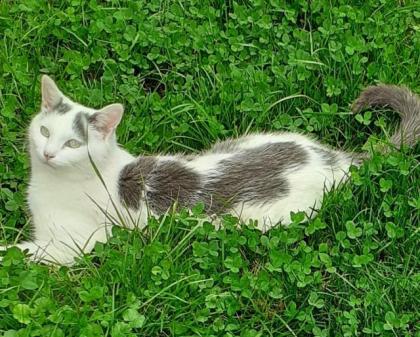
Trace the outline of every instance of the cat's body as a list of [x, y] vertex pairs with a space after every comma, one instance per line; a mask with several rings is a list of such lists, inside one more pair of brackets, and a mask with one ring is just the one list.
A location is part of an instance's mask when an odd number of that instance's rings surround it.
[[258, 220], [257, 226], [264, 231], [279, 223], [286, 225], [290, 223], [290, 211], [303, 211], [310, 215], [319, 208], [323, 193], [333, 185], [343, 180], [355, 158], [348, 154], [332, 150], [302, 135], [290, 133], [277, 134], [255, 134], [219, 143], [208, 151], [194, 156], [178, 156], [140, 157], [125, 167], [119, 176], [119, 200], [133, 210], [138, 211], [147, 206], [153, 214], [161, 214], [168, 210], [175, 201], [182, 207], [191, 207], [200, 202], [204, 204], [206, 211], [209, 215], [227, 213], [232, 213], [245, 222], [251, 219]]
[[[176, 202], [182, 207], [190, 207], [202, 202], [208, 215], [232, 213], [245, 222], [251, 219], [257, 220], [259, 228], [264, 231], [279, 223], [286, 225], [290, 223], [290, 212], [304, 211], [310, 218], [321, 205], [323, 194], [346, 179], [351, 165], [360, 163], [361, 155], [333, 150], [306, 136], [294, 133], [256, 134], [217, 143], [211, 149], [200, 154], [187, 156], [182, 155], [141, 157], [135, 158], [117, 145], [114, 131], [122, 116], [122, 106], [114, 104], [97, 111], [79, 105], [71, 101], [61, 93], [50, 78], [43, 76], [43, 100], [42, 111], [32, 121], [29, 134], [32, 172], [28, 193], [28, 200], [34, 226], [34, 240], [16, 245], [23, 249], [28, 249], [33, 259], [62, 264], [72, 264], [75, 256], [92, 249], [96, 241], [106, 241], [111, 223], [140, 228], [146, 227], [148, 215], [162, 215]], [[368, 88], [357, 102], [356, 109], [373, 104], [389, 105], [399, 111], [402, 118], [398, 141], [394, 139], [394, 145], [401, 145], [401, 132], [411, 146], [419, 139], [419, 127], [420, 104], [418, 98], [405, 89], [389, 86]], [[379, 94], [384, 95], [382, 100], [378, 101]]]

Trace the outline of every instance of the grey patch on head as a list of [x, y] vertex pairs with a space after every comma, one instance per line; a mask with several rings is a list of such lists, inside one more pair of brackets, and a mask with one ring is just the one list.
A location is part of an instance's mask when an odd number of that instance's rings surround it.
[[97, 112], [96, 112], [92, 114], [88, 117], [89, 124], [90, 123], [95, 124], [97, 122], [98, 116]]
[[71, 110], [71, 106], [68, 104], [63, 102], [63, 98], [61, 97], [59, 102], [53, 107], [52, 111], [53, 111], [59, 114], [64, 114]]
[[88, 121], [90, 125], [99, 132], [102, 133], [106, 133], [106, 129], [105, 127], [101, 127], [100, 118], [100, 116], [101, 112], [96, 112], [94, 113], [88, 117]]
[[199, 174], [186, 167], [182, 162], [173, 160], [167, 160], [159, 163], [146, 179], [147, 189], [146, 198], [149, 206], [155, 213], [162, 213], [167, 211], [175, 201], [182, 207], [191, 207], [201, 201], [202, 180]]
[[145, 183], [147, 177], [153, 169], [157, 161], [154, 157], [140, 157], [133, 162], [128, 164], [121, 170], [118, 181], [118, 191], [121, 202], [131, 209], [138, 210], [144, 193]]
[[285, 173], [290, 172], [290, 170], [299, 169], [308, 162], [309, 156], [306, 150], [301, 146], [293, 142], [280, 142], [278, 143], [266, 144], [259, 147], [244, 150], [230, 158], [221, 161], [219, 167], [220, 174], [209, 177], [208, 182], [205, 187], [206, 193], [206, 205], [211, 212], [219, 213], [240, 202], [263, 203], [268, 202], [281, 196], [287, 196], [290, 189]]
[[78, 112], [75, 117], [73, 121], [73, 125], [72, 126], [74, 131], [83, 141], [87, 142], [88, 138], [88, 117], [87, 113], [83, 112]]

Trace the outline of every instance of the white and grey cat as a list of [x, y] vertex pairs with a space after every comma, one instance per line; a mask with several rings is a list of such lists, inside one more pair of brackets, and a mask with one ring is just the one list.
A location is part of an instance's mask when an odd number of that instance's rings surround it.
[[[69, 265], [74, 262], [74, 258], [82, 253], [91, 251], [96, 241], [106, 241], [111, 223], [141, 228], [146, 227], [148, 215], [162, 215], [176, 202], [183, 207], [191, 207], [200, 202], [204, 203], [208, 215], [231, 213], [246, 222], [250, 219], [257, 219], [259, 228], [264, 231], [279, 223], [286, 225], [290, 223], [290, 212], [304, 211], [310, 218], [321, 205], [324, 192], [346, 179], [351, 165], [360, 163], [366, 155], [342, 152], [323, 145], [307, 136], [295, 133], [254, 134], [217, 143], [209, 150], [196, 155], [139, 156], [135, 157], [117, 145], [115, 130], [123, 116], [123, 105], [112, 104], [98, 110], [83, 106], [64, 96], [50, 77], [43, 75], [42, 80], [42, 101], [41, 110], [31, 122], [29, 132], [31, 167], [31, 176], [28, 192], [28, 201], [33, 223], [33, 241], [16, 244], [20, 249], [28, 250], [32, 260]], [[406, 143], [413, 146], [418, 140], [420, 133], [420, 99], [406, 88], [382, 85], [367, 88], [355, 103], [354, 110], [358, 111], [371, 105], [389, 106], [399, 113], [402, 120], [399, 128], [390, 141], [396, 146]]]

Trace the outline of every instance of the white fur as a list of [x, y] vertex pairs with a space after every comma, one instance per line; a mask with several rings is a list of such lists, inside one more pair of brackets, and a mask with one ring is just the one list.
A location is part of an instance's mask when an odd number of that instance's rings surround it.
[[[117, 182], [121, 169], [135, 158], [117, 145], [114, 131], [121, 118], [122, 112], [122, 105], [112, 105], [102, 109], [103, 114], [98, 120], [102, 132], [89, 124], [87, 144], [75, 149], [64, 146], [67, 141], [78, 137], [71, 127], [77, 113], [83, 111], [90, 115], [98, 111], [77, 104], [62, 94], [49, 77], [43, 77], [43, 100], [41, 112], [32, 120], [29, 130], [31, 165], [31, 176], [28, 192], [28, 203], [32, 215], [34, 240], [16, 245], [23, 249], [28, 249], [33, 259], [61, 264], [72, 264], [74, 257], [83, 252], [91, 251], [96, 241], [107, 241], [111, 219], [116, 224], [142, 228], [146, 225], [148, 213], [144, 204], [136, 214], [131, 214], [119, 201]], [[291, 189], [287, 195], [263, 204], [256, 202], [241, 203], [234, 205], [232, 212], [246, 222], [252, 219], [258, 220], [258, 227], [264, 231], [280, 222], [284, 225], [291, 223], [290, 212], [304, 211], [309, 217], [316, 213], [316, 209], [320, 207], [324, 192], [345, 179], [352, 160], [343, 153], [336, 152], [339, 159], [334, 167], [326, 165], [319, 154], [313, 148], [327, 149], [319, 143], [303, 135], [291, 133], [259, 134], [246, 136], [241, 139], [237, 148], [221, 153], [207, 152], [188, 160], [178, 156], [159, 156], [158, 160], [181, 160], [183, 164], [205, 177], [208, 173], [218, 172], [218, 166], [221, 161], [233, 156], [235, 151], [243, 151], [269, 143], [294, 142], [306, 149], [310, 155], [308, 163], [283, 174], [290, 183]], [[63, 115], [52, 112], [54, 106], [61, 99], [72, 108]], [[103, 179], [105, 186], [96, 173], [89, 157], [88, 151]], [[49, 137], [43, 136], [40, 131], [42, 125], [50, 131]], [[53, 154], [54, 158], [45, 160], [44, 151]]]
[[[32, 259], [61, 264], [72, 264], [75, 256], [79, 255], [81, 251], [88, 252], [92, 249], [96, 241], [106, 241], [109, 231], [110, 219], [116, 219], [117, 223], [134, 226], [127, 211], [119, 202], [117, 186], [118, 177], [122, 168], [135, 158], [117, 145], [112, 122], [118, 123], [121, 116], [110, 116], [114, 119], [110, 123], [110, 135], [104, 135], [90, 126], [88, 132], [88, 144], [75, 149], [63, 146], [68, 139], [78, 139], [71, 126], [75, 116], [80, 111], [92, 114], [98, 111], [80, 105], [63, 96], [63, 102], [70, 106], [71, 110], [62, 115], [52, 112], [46, 101], [57, 102], [57, 97], [49, 97], [62, 93], [48, 86], [48, 79], [43, 78], [43, 102], [41, 112], [32, 120], [29, 131], [31, 166], [31, 177], [28, 190], [28, 203], [32, 216], [34, 241], [15, 245], [23, 249], [28, 249]], [[104, 181], [106, 188], [95, 172], [88, 154], [88, 150]], [[105, 113], [118, 114], [118, 106], [104, 108]], [[43, 136], [40, 131], [41, 125], [47, 127], [50, 133], [48, 138]], [[146, 214], [144, 210], [136, 215], [144, 225]], [[44, 156], [44, 150], [56, 156], [47, 162]], [[111, 200], [115, 202], [118, 213], [113, 206]]]

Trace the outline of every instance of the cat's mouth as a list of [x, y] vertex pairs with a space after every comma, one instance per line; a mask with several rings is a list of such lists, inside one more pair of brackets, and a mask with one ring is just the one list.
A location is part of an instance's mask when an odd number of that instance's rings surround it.
[[44, 158], [41, 159], [41, 160], [44, 165], [45, 163], [45, 165], [50, 167], [54, 169], [56, 169], [58, 165], [56, 163], [52, 162], [51, 158], [50, 160], [48, 160]]

